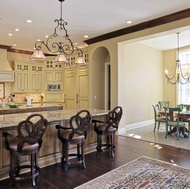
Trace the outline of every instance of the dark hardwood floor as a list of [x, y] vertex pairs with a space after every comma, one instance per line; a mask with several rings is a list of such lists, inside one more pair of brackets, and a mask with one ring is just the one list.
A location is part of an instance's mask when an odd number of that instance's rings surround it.
[[[155, 147], [148, 142], [122, 136], [118, 136], [116, 139], [116, 147], [115, 158], [110, 158], [109, 153], [106, 152], [102, 153], [100, 157], [96, 157], [96, 152], [90, 153], [85, 156], [86, 160], [86, 164], [87, 168], [85, 169], [81, 169], [75, 166], [70, 166], [66, 172], [62, 170], [60, 163], [46, 167], [41, 169], [40, 176], [37, 184], [36, 189], [71, 189], [97, 177], [115, 168], [135, 159], [141, 156], [146, 156], [159, 159], [168, 162], [174, 161], [174, 163], [187, 168], [190, 168], [190, 151], [168, 146], [164, 145], [159, 145], [163, 148], [159, 149]], [[22, 181], [16, 182], [15, 186], [10, 188], [21, 189], [32, 189], [30, 180], [26, 181]], [[0, 189], [8, 188], [9, 183], [9, 179], [5, 179], [7, 180], [0, 181]]]

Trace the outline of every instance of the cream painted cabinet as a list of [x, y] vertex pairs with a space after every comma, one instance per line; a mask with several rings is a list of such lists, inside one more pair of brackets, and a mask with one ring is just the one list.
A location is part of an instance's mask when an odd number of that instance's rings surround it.
[[43, 70], [43, 66], [37, 65], [32, 65], [31, 68], [31, 76], [30, 85], [31, 91], [42, 92], [43, 92], [44, 88], [43, 89], [44, 83]]
[[88, 91], [89, 91], [88, 72], [88, 67], [86, 66], [84, 67], [74, 68], [70, 68], [65, 70], [65, 101], [66, 109], [78, 109], [89, 108], [89, 96]]
[[44, 88], [43, 89], [44, 85], [43, 69], [43, 65], [42, 63], [38, 63], [41, 65], [29, 63], [22, 63], [15, 61], [15, 79], [14, 88], [14, 92], [43, 92]]
[[29, 74], [24, 72], [16, 72], [15, 75], [15, 87], [14, 91], [17, 92], [25, 92], [29, 91]]
[[[51, 70], [53, 71], [47, 70], [49, 71], [45, 71], [44, 76], [45, 74], [45, 96], [46, 100], [54, 101], [59, 100], [59, 101], [63, 101], [63, 91], [64, 75], [64, 71], [60, 71], [56, 70], [57, 71]], [[48, 89], [48, 85], [51, 84], [60, 84], [60, 90], [55, 90], [49, 91]]]
[[25, 92], [29, 91], [29, 75], [30, 65], [28, 64], [15, 63], [15, 79], [14, 88], [14, 92]]
[[63, 81], [63, 71], [45, 71], [45, 79], [46, 83], [50, 84], [53, 83], [61, 84]]

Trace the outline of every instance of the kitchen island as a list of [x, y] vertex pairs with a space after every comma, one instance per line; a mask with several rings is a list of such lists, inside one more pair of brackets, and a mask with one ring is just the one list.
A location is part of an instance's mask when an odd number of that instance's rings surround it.
[[[43, 137], [43, 143], [39, 153], [39, 163], [41, 167], [60, 162], [61, 156], [61, 145], [59, 140], [57, 137], [57, 130], [55, 129], [55, 125], [68, 125], [68, 121], [70, 117], [77, 113], [80, 110], [51, 110], [47, 111], [33, 112], [20, 113], [16, 113], [0, 115], [0, 171], [0, 180], [4, 178], [8, 177], [9, 170], [10, 166], [10, 158], [9, 151], [5, 149], [4, 140], [1, 133], [5, 131], [15, 135], [16, 135], [17, 131], [17, 126], [19, 122], [24, 120], [30, 115], [34, 113], [40, 113], [48, 120], [48, 124], [46, 132]], [[85, 151], [87, 152], [95, 150], [96, 139], [96, 135], [92, 125], [90, 125], [85, 143]], [[93, 109], [89, 110], [93, 118], [97, 118], [103, 120], [105, 119], [108, 112], [108, 110], [101, 110]], [[23, 165], [28, 163], [28, 158], [26, 155], [26, 158], [22, 160]]]

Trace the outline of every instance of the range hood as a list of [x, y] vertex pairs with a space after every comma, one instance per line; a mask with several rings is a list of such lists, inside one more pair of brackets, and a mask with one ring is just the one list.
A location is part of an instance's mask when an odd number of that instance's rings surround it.
[[0, 82], [14, 82], [14, 72], [11, 67], [9, 61], [8, 63], [7, 54], [7, 50], [5, 49], [0, 49]]

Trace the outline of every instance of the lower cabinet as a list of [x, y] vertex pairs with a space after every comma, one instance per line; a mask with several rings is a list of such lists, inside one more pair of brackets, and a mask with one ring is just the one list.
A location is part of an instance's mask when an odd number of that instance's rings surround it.
[[44, 157], [48, 155], [55, 155], [56, 153], [60, 153], [61, 151], [59, 143], [59, 140], [57, 136], [57, 130], [55, 128], [56, 125], [60, 125], [62, 123], [58, 121], [59, 122], [53, 122], [48, 124], [46, 131], [43, 138], [43, 143], [39, 153], [39, 157]]

